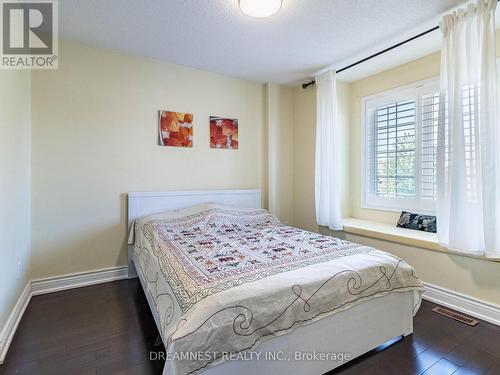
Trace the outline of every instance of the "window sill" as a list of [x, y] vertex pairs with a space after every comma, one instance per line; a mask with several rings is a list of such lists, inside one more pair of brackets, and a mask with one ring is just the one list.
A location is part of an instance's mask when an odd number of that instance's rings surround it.
[[438, 239], [437, 234], [432, 233], [396, 227], [395, 225], [385, 223], [381, 223], [353, 218], [345, 218], [343, 221], [343, 231], [349, 233], [363, 236], [392, 242], [415, 247], [446, 253], [490, 261], [499, 262], [499, 259], [494, 259], [452, 251], [440, 245]]

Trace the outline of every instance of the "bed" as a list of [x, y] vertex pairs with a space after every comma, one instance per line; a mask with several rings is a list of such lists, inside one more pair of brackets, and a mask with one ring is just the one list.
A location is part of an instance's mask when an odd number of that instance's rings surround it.
[[400, 259], [379, 250], [287, 226], [261, 207], [260, 190], [226, 190], [222, 191], [206, 191], [147, 193], [128, 193], [129, 245], [129, 277], [139, 277], [166, 351], [164, 374], [180, 375], [202, 373], [208, 375], [243, 374], [323, 374], [395, 337], [410, 335], [413, 330], [413, 317], [420, 305], [423, 286], [412, 267]]

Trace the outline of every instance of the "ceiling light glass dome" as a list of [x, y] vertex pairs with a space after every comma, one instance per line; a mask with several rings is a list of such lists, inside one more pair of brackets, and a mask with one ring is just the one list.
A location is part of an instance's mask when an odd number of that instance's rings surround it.
[[269, 17], [273, 15], [279, 11], [282, 5], [282, 0], [238, 0], [241, 11], [247, 15], [253, 17], [258, 18], [262, 18]]

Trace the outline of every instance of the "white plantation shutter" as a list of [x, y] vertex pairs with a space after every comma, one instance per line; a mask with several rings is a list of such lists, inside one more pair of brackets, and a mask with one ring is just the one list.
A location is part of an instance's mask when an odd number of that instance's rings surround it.
[[365, 100], [365, 207], [393, 210], [412, 210], [420, 212], [430, 212], [434, 211], [436, 184], [435, 180], [436, 162], [437, 130], [439, 107], [439, 83], [435, 80], [430, 82], [376, 96]]
[[[436, 207], [437, 187], [438, 128], [440, 119], [440, 110], [445, 111], [442, 115], [445, 124], [443, 146], [443, 154], [445, 165], [449, 162], [450, 149], [447, 125], [448, 121], [448, 104], [446, 96], [441, 96], [438, 80], [395, 91], [390, 94], [382, 94], [365, 101], [365, 207], [393, 210], [413, 210], [420, 212], [433, 213]], [[461, 106], [461, 116], [463, 116], [465, 175], [468, 200], [474, 201], [478, 199], [477, 174], [479, 173], [477, 163], [478, 158], [477, 151], [479, 118], [480, 88], [476, 85], [466, 85], [462, 87]], [[444, 107], [440, 108], [440, 101], [444, 99]]]
[[467, 85], [463, 87], [462, 94], [462, 110], [463, 116], [464, 138], [465, 164], [465, 169], [467, 192], [468, 199], [474, 202], [478, 202], [478, 180], [479, 176], [478, 163], [478, 149], [477, 145], [479, 140], [477, 135], [479, 126], [480, 104], [479, 85]]
[[434, 200], [436, 193], [436, 180], [435, 178], [436, 162], [437, 130], [439, 111], [439, 94], [432, 94], [422, 95], [422, 119], [421, 142], [421, 195], [422, 199], [427, 199]]
[[419, 145], [420, 143], [420, 153], [419, 157], [420, 165], [420, 202], [419, 206], [422, 211], [435, 211], [436, 189], [436, 164], [438, 136], [439, 112], [439, 106], [440, 96], [438, 82], [419, 87], [420, 108], [421, 114], [420, 133]]

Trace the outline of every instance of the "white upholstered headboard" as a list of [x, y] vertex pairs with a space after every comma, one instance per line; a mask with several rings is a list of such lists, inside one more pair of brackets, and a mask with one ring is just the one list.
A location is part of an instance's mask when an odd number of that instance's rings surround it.
[[[257, 189], [253, 190], [219, 190], [197, 191], [178, 191], [156, 192], [130, 192], [128, 195], [128, 226], [129, 230], [134, 219], [143, 216], [182, 208], [186, 208], [197, 204], [212, 203], [222, 204], [253, 208], [262, 208], [261, 191]], [[128, 251], [129, 264], [128, 269], [128, 277], [131, 278], [137, 277], [137, 275], [132, 258], [133, 247], [129, 244]]]
[[130, 225], [134, 219], [143, 216], [158, 213], [165, 211], [178, 209], [204, 203], [213, 203], [255, 208], [261, 208], [261, 192], [258, 188], [253, 190], [219, 190], [197, 191], [178, 191], [156, 192], [130, 192], [128, 195], [128, 224]]

